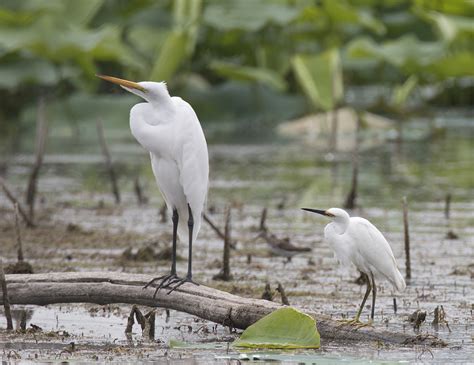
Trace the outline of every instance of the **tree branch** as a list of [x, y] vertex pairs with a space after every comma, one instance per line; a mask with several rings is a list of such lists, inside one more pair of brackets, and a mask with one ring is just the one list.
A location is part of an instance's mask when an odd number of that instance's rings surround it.
[[[147, 275], [110, 272], [98, 272], [29, 274], [12, 274], [6, 276], [10, 304], [28, 304], [43, 305], [59, 303], [91, 303], [102, 304], [125, 303], [167, 308], [191, 314], [213, 322], [241, 329], [246, 328], [264, 316], [281, 307], [279, 304], [259, 299], [244, 298], [202, 285], [198, 286], [187, 283], [168, 295], [166, 291], [159, 291], [155, 299], [153, 299], [154, 288], [144, 290], [143, 286], [152, 278]], [[368, 327], [357, 329], [333, 320], [324, 315], [308, 313], [316, 318], [319, 331], [323, 339], [367, 341], [378, 341], [395, 344], [422, 344], [436, 346], [444, 346], [445, 342], [433, 336], [416, 336]]]

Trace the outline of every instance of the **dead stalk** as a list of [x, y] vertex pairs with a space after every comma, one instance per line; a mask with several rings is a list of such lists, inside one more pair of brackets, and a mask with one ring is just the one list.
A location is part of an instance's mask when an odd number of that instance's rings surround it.
[[3, 297], [4, 311], [7, 322], [7, 330], [13, 330], [13, 324], [11, 312], [9, 299], [8, 295], [7, 286], [4, 270], [3, 265], [3, 261], [0, 257], [0, 284], [3, 295]]
[[278, 285], [276, 290], [280, 293], [282, 304], [286, 305], [290, 305], [290, 304], [285, 291], [284, 288], [280, 282], [278, 282]]
[[147, 200], [143, 193], [143, 190], [139, 180], [139, 176], [137, 175], [134, 181], [134, 189], [138, 204], [141, 205], [145, 204]]
[[223, 264], [221, 272], [214, 277], [214, 279], [226, 281], [232, 280], [232, 277], [230, 267], [230, 259], [231, 241], [232, 243], [231, 236], [231, 208], [227, 207], [225, 211], [225, 218], [224, 241]]
[[406, 279], [411, 279], [411, 273], [410, 252], [410, 241], [409, 232], [408, 213], [408, 209], [407, 198], [405, 197], [404, 196], [402, 200], [403, 204], [403, 211], [404, 233], [405, 250], [406, 264]]
[[445, 201], [445, 207], [444, 214], [445, 212], [445, 217], [448, 221], [450, 218], [450, 209], [451, 197], [452, 197], [450, 193], [449, 192], [446, 196]]
[[[209, 224], [209, 225], [217, 235], [219, 237], [224, 240], [225, 240], [225, 232], [222, 232], [220, 229], [212, 220], [206, 213], [203, 213], [203, 218], [205, 222]], [[231, 241], [230, 246], [231, 244], [231, 248], [235, 249], [236, 243], [235, 239], [234, 241]]]
[[162, 223], [165, 223], [167, 220], [167, 206], [164, 202], [159, 211], [160, 218], [160, 222]]
[[267, 208], [265, 207], [262, 211], [260, 221], [259, 230], [262, 232], [267, 232], [268, 230], [268, 229], [266, 225], [267, 213]]
[[355, 141], [354, 149], [352, 155], [352, 174], [351, 189], [348, 195], [344, 204], [344, 207], [348, 209], [354, 209], [356, 206], [357, 193], [358, 183], [359, 161], [359, 148], [360, 140], [359, 136], [360, 124], [360, 116], [361, 115], [357, 114], [356, 122]]
[[117, 181], [116, 173], [114, 168], [109, 150], [105, 139], [102, 121], [98, 119], [96, 123], [98, 136], [105, 162], [111, 184], [112, 192], [114, 196], [116, 204], [120, 204], [121, 199]]
[[22, 244], [20, 228], [19, 219], [19, 212], [18, 205], [17, 203], [14, 204], [15, 226], [15, 227], [17, 242], [17, 252], [18, 262], [22, 262], [24, 260]]
[[35, 162], [32, 168], [29, 179], [26, 196], [26, 203], [29, 208], [29, 216], [32, 221], [34, 218], [34, 210], [39, 174], [42, 165], [48, 131], [45, 109], [45, 99], [41, 96], [38, 102], [36, 125], [36, 141]]
[[4, 180], [0, 176], [0, 185], [2, 189], [7, 197], [12, 203], [13, 204], [18, 206], [18, 210], [23, 219], [28, 227], [35, 227], [34, 221], [33, 221], [19, 202], [17, 198], [15, 198], [13, 194], [9, 188], [7, 186]]

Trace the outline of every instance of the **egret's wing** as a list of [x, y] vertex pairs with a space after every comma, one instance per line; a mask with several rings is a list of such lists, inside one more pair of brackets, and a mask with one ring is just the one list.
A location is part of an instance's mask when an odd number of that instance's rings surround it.
[[204, 206], [207, 194], [208, 186], [209, 165], [207, 145], [204, 134], [198, 119], [191, 106], [178, 97], [181, 104], [179, 109], [181, 114], [180, 118], [182, 125], [181, 134], [182, 132], [182, 154], [180, 164], [180, 182], [183, 188], [184, 193], [193, 211], [200, 215]]
[[375, 226], [365, 219], [361, 218], [351, 218], [351, 233], [356, 241], [355, 248], [362, 258], [366, 261], [368, 265], [374, 273], [381, 275], [398, 287], [405, 286], [399, 280], [403, 281], [397, 267], [397, 264], [391, 248], [389, 244], [383, 235]]

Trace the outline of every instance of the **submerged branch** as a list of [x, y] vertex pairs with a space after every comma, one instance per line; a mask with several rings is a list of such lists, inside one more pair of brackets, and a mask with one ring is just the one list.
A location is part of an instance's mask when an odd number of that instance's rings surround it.
[[[125, 303], [172, 309], [188, 313], [210, 321], [235, 328], [244, 329], [264, 316], [281, 307], [279, 304], [258, 299], [243, 298], [238, 296], [202, 285], [198, 286], [187, 283], [168, 295], [166, 291], [159, 291], [155, 299], [153, 299], [154, 288], [144, 290], [143, 286], [152, 278], [148, 275], [107, 272], [100, 272], [62, 273], [7, 275], [10, 304], [27, 304], [44, 305], [58, 303], [91, 303], [102, 304]], [[342, 324], [325, 316], [313, 313], [309, 313], [317, 319], [318, 329], [323, 339], [367, 341], [378, 341], [395, 344], [424, 344], [434, 346], [441, 346], [445, 345], [443, 341], [433, 336], [415, 336], [376, 328], [366, 327], [357, 329], [351, 326]]]

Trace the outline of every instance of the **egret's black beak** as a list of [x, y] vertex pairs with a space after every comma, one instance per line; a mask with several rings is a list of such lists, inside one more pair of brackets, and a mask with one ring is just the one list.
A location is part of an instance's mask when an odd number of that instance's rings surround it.
[[309, 208], [300, 208], [303, 210], [315, 213], [326, 216], [331, 217], [333, 217], [333, 215], [329, 213], [328, 213], [324, 210], [313, 209]]

